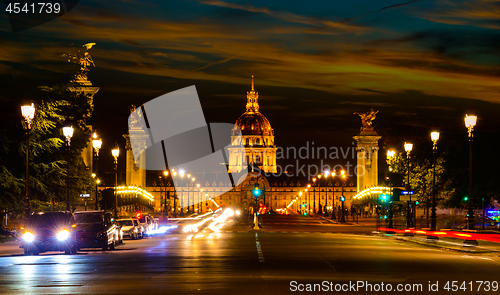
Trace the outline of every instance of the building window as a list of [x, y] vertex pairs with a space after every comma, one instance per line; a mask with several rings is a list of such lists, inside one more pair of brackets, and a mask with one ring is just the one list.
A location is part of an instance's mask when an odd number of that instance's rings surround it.
[[247, 146], [250, 145], [249, 140], [249, 138], [246, 138], [246, 144]]
[[256, 145], [260, 145], [260, 138], [257, 138], [256, 141]]

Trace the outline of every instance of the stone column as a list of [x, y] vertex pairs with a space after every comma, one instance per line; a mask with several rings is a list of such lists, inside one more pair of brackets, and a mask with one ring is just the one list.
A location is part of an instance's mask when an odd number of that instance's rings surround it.
[[368, 187], [374, 186], [378, 186], [378, 142], [381, 137], [374, 131], [366, 131], [362, 130], [359, 135], [352, 138], [357, 142], [357, 166], [355, 171], [357, 175], [357, 193]]

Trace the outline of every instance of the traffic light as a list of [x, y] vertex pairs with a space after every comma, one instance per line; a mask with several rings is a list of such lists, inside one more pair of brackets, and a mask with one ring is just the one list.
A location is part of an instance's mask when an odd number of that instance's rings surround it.
[[260, 195], [260, 191], [259, 184], [257, 183], [255, 183], [253, 193], [253, 194], [257, 199]]
[[343, 196], [341, 196], [340, 199], [340, 201], [344, 202], [345, 201], [345, 197]]
[[463, 199], [464, 202], [467, 202], [468, 200], [468, 196], [464, 196]]
[[414, 204], [419, 205], [419, 201], [418, 200], [414, 202], [416, 203]]

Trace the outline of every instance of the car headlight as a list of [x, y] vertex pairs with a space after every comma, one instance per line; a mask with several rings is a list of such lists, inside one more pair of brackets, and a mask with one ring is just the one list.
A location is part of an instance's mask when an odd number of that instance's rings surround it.
[[57, 234], [57, 239], [60, 241], [64, 241], [68, 239], [70, 234], [69, 235], [69, 231], [64, 229], [64, 230], [59, 231]]
[[23, 240], [26, 242], [33, 242], [34, 240], [34, 234], [30, 232], [25, 232], [23, 236]]

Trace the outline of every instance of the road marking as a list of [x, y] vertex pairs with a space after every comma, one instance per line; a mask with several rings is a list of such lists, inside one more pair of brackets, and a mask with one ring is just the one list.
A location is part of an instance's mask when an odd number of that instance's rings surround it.
[[265, 262], [261, 247], [258, 237], [258, 233], [255, 233], [256, 241], [257, 252], [258, 254], [259, 262]]

